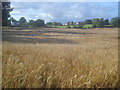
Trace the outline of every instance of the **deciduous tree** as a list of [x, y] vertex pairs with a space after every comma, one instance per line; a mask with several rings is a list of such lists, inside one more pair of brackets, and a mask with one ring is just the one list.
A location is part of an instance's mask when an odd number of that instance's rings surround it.
[[25, 17], [21, 17], [19, 20], [19, 21], [21, 27], [25, 27], [27, 24], [27, 19], [26, 21]]
[[8, 19], [10, 16], [10, 12], [14, 9], [10, 7], [10, 2], [2, 2], [2, 26], [8, 26], [9, 24], [8, 25], [9, 21]]

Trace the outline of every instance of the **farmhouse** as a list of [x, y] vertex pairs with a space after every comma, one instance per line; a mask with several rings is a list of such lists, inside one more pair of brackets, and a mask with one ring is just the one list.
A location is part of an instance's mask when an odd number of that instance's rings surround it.
[[76, 24], [77, 25], [79, 25], [78, 21]]
[[66, 26], [71, 25], [75, 25], [77, 24], [73, 22], [70, 22], [62, 24]]

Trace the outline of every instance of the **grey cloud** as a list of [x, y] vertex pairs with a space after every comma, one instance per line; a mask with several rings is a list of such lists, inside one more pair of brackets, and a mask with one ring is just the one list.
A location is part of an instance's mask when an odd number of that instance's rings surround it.
[[[16, 2], [12, 3], [12, 6], [16, 7], [15, 8], [13, 12], [10, 14], [14, 17], [15, 15], [15, 17], [22, 16], [22, 15], [29, 19], [30, 18], [36, 19], [39, 18], [44, 19], [46, 22], [51, 21], [58, 21], [64, 23], [70, 21], [79, 21], [89, 18], [103, 17], [104, 18], [111, 18], [117, 16], [117, 3], [112, 3], [114, 2], [108, 3], [93, 3], [77, 2], [79, 3], [73, 2], [53, 2], [55, 3], [49, 2], [25, 2], [27, 3], [23, 2]], [[37, 18], [35, 17], [36, 15], [37, 17]]]

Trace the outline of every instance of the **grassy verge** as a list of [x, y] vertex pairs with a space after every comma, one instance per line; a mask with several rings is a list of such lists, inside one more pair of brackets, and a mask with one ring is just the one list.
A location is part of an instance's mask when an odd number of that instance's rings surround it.
[[93, 28], [93, 24], [87, 24], [83, 26], [84, 29]]

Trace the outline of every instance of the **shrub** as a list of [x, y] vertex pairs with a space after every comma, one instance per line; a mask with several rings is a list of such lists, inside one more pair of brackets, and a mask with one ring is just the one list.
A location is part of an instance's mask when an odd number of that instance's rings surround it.
[[72, 28], [69, 26], [67, 26], [67, 28]]

